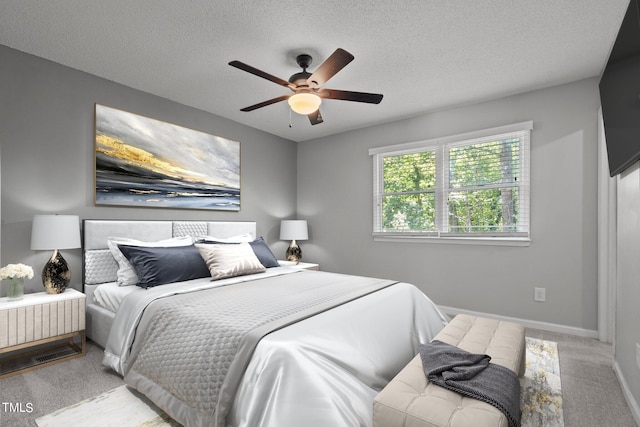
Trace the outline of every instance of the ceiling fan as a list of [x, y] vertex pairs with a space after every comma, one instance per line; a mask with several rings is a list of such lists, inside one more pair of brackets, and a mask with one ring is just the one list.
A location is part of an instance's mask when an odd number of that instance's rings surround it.
[[292, 110], [299, 114], [307, 115], [312, 125], [322, 123], [323, 119], [319, 109], [322, 99], [332, 99], [377, 104], [381, 102], [383, 95], [370, 93], [337, 90], [322, 88], [325, 83], [354, 59], [353, 55], [339, 47], [335, 52], [320, 65], [313, 73], [307, 72], [307, 68], [311, 65], [312, 57], [307, 54], [298, 55], [296, 61], [304, 71], [293, 74], [287, 81], [255, 68], [239, 61], [230, 61], [229, 65], [263, 78], [290, 89], [294, 94], [287, 94], [240, 109], [247, 112], [279, 102], [287, 100]]

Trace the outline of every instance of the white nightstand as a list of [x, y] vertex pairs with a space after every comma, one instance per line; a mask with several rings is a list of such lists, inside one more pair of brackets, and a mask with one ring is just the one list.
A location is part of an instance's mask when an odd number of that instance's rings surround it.
[[278, 263], [282, 266], [288, 266], [300, 268], [300, 269], [313, 270], [320, 271], [319, 264], [312, 263], [300, 262], [296, 264], [295, 262], [283, 260], [278, 260]]
[[[64, 293], [51, 295], [44, 292], [25, 294], [22, 300], [9, 302], [6, 298], [0, 298], [0, 378], [2, 378], [84, 355], [86, 351], [85, 344], [85, 294], [69, 288]], [[39, 348], [26, 352], [22, 351], [36, 346]]]

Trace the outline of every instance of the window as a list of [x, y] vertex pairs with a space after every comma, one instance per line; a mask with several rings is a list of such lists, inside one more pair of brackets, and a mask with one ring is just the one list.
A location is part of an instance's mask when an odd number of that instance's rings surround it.
[[529, 240], [529, 158], [531, 121], [513, 125], [438, 139], [371, 149], [374, 163], [374, 235], [378, 238], [414, 238], [418, 237], [433, 238], [479, 239], [488, 238], [495, 240]]

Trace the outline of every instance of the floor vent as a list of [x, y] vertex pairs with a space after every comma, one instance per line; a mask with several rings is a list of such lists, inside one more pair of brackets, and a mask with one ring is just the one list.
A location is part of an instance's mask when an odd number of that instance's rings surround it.
[[68, 348], [67, 349], [63, 349], [53, 352], [49, 353], [41, 354], [33, 358], [34, 363], [43, 363], [54, 360], [62, 358], [71, 354], [75, 353], [74, 349]]

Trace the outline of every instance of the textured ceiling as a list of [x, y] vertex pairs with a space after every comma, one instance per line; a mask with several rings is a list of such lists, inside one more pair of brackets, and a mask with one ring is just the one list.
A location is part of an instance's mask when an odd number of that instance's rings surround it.
[[[629, 0], [378, 0], [374, 1], [338, 0], [277, 1], [249, 0], [239, 1], [205, 0], [1, 0], [0, 5], [0, 43], [149, 93], [174, 100], [291, 140], [302, 141], [429, 112], [541, 88], [599, 75], [602, 71], [625, 12]], [[379, 105], [325, 99], [321, 109], [325, 122], [311, 127], [306, 116], [290, 115], [286, 101], [249, 112], [239, 112], [241, 108], [287, 93], [288, 89], [229, 66], [230, 60], [239, 60], [285, 80], [300, 70], [294, 60], [298, 53], [310, 53], [314, 59], [310, 72], [339, 47], [351, 52], [356, 58], [324, 86], [335, 89], [382, 93], [385, 97]]]

